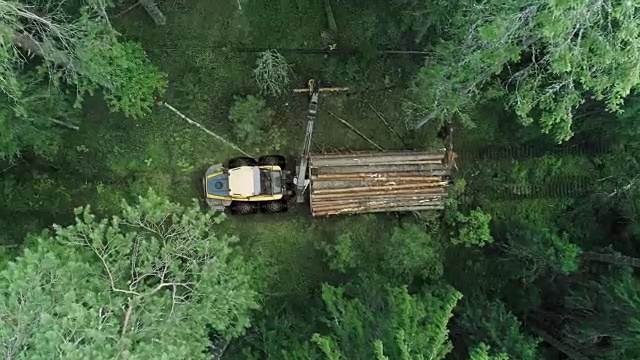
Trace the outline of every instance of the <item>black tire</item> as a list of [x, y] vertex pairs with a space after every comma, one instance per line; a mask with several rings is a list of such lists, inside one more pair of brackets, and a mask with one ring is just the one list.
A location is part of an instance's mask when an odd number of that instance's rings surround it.
[[248, 157], [238, 157], [230, 160], [229, 159], [229, 163], [228, 168], [230, 169], [237, 168], [243, 166], [256, 166], [257, 164], [255, 159]]
[[259, 206], [257, 203], [253, 202], [235, 202], [235, 201], [231, 204], [230, 209], [232, 214], [238, 215], [242, 215], [253, 214], [258, 212]]
[[258, 163], [260, 165], [276, 165], [280, 167], [282, 169], [284, 169], [286, 165], [286, 160], [284, 156], [278, 155], [267, 155], [259, 158]]
[[283, 212], [287, 210], [287, 204], [283, 201], [270, 201], [263, 204], [262, 208], [265, 213], [276, 213]]

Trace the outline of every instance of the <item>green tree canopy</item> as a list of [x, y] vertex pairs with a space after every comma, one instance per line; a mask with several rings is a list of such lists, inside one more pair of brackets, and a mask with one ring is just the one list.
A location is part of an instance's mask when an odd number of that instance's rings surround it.
[[503, 246], [506, 252], [505, 259], [514, 264], [509, 267], [511, 275], [527, 282], [531, 282], [543, 275], [563, 274], [567, 275], [577, 270], [580, 262], [581, 249], [576, 245], [570, 242], [566, 234], [559, 234], [557, 230], [521, 225], [511, 230], [507, 235], [507, 241]]
[[0, 274], [0, 324], [0, 337], [5, 357], [37, 359], [65, 358], [80, 359], [148, 358], [167, 359], [205, 359], [211, 333], [226, 340], [242, 334], [249, 325], [250, 311], [258, 308], [256, 287], [250, 275], [252, 266], [233, 250], [232, 245], [236, 238], [214, 232], [212, 225], [223, 220], [223, 215], [202, 214], [197, 206], [183, 207], [151, 193], [134, 205], [123, 204], [121, 215], [99, 221], [87, 207], [77, 209], [76, 224], [66, 227], [55, 226], [54, 234], [35, 236], [22, 255], [6, 265]]
[[451, 235], [451, 242], [456, 245], [473, 246], [483, 246], [492, 243], [493, 239], [491, 235], [489, 226], [491, 219], [491, 215], [479, 209], [472, 210], [467, 214], [453, 210], [455, 213], [451, 224], [454, 230]]
[[563, 330], [564, 342], [570, 344], [591, 359], [633, 359], [640, 358], [640, 282], [629, 268], [616, 269], [610, 276], [604, 276], [598, 279], [578, 284], [571, 290], [565, 301], [570, 321]]
[[504, 353], [500, 353], [493, 355], [490, 351], [490, 347], [484, 343], [480, 343], [479, 345], [472, 349], [469, 355], [469, 360], [509, 360], [508, 355]]
[[500, 94], [504, 95], [507, 107], [515, 112], [523, 124], [536, 122], [544, 133], [550, 133], [559, 141], [566, 140], [573, 135], [572, 128], [573, 116], [577, 108], [588, 99], [604, 102], [610, 111], [618, 111], [623, 100], [640, 82], [640, 21], [640, 11], [633, 1], [597, 0], [508, 2], [492, 0], [481, 2], [462, 0], [457, 2], [457, 11], [452, 13], [451, 30], [437, 46], [420, 72], [413, 90], [413, 106], [428, 117], [448, 121], [456, 117], [470, 124], [469, 111], [471, 106]]
[[458, 292], [448, 287], [411, 295], [405, 287], [375, 286], [381, 279], [358, 281], [363, 283], [350, 291], [356, 291], [356, 297], [346, 295], [349, 289], [324, 286], [321, 294], [328, 312], [325, 321], [331, 332], [324, 334], [315, 334], [312, 341], [319, 347], [326, 359], [443, 359], [452, 348], [448, 335], [447, 325], [457, 302], [463, 296]]
[[112, 110], [123, 112], [127, 116], [139, 117], [148, 112], [153, 105], [155, 98], [163, 92], [167, 86], [165, 75], [147, 59], [146, 55], [138, 44], [124, 41], [111, 25], [106, 12], [112, 2], [94, 1], [81, 1], [79, 5], [70, 5], [62, 1], [17, 1], [1, 0], [0, 13], [3, 19], [0, 29], [0, 101], [6, 109], [0, 115], [0, 127], [4, 135], [0, 138], [0, 158], [10, 158], [27, 146], [41, 153], [49, 153], [56, 134], [49, 129], [59, 123], [76, 123], [78, 118], [69, 115], [69, 104], [80, 105], [85, 95], [100, 91]]
[[463, 329], [468, 332], [468, 338], [474, 343], [485, 343], [491, 345], [492, 348], [506, 354], [511, 358], [525, 360], [537, 360], [542, 358], [538, 351], [538, 345], [541, 340], [535, 337], [523, 333], [520, 322], [513, 313], [508, 310], [503, 302], [499, 301], [492, 301], [485, 299], [475, 298], [467, 302], [463, 313], [459, 322]]
[[436, 287], [414, 294], [409, 293], [406, 287], [398, 287], [380, 284], [385, 280], [378, 278], [365, 278], [345, 287], [323, 286], [322, 297], [327, 311], [323, 321], [328, 330], [314, 334], [311, 341], [317, 346], [301, 345], [292, 352], [292, 358], [319, 359], [335, 360], [341, 359], [443, 359], [452, 348], [448, 335], [447, 325], [457, 301], [461, 298], [461, 294], [448, 286]]

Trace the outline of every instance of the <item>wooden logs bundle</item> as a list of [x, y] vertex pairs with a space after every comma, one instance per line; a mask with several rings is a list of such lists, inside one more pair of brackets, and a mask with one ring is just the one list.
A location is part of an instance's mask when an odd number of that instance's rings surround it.
[[445, 153], [413, 152], [363, 152], [344, 154], [314, 154], [310, 156], [311, 190], [311, 211], [314, 216], [379, 212], [408, 211], [417, 211], [443, 208], [450, 171], [445, 162]]

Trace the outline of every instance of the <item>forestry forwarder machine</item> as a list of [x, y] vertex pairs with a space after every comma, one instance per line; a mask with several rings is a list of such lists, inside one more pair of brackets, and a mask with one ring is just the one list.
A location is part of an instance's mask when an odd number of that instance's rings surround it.
[[302, 153], [294, 175], [286, 169], [286, 158], [280, 155], [266, 155], [257, 159], [249, 157], [239, 157], [231, 159], [223, 164], [215, 164], [206, 171], [203, 181], [206, 202], [213, 210], [222, 211], [228, 208], [235, 214], [248, 214], [255, 213], [261, 210], [267, 213], [275, 213], [285, 211], [289, 201], [295, 193], [297, 203], [303, 203], [305, 190], [310, 180], [306, 179], [307, 169], [314, 123], [318, 108], [319, 95], [321, 91], [346, 91], [346, 88], [321, 88], [319, 83], [312, 79], [308, 83], [308, 89], [296, 89], [295, 92], [310, 92], [310, 102], [307, 115], [307, 126]]
[[227, 207], [235, 214], [255, 213], [261, 209], [265, 212], [272, 213], [286, 210], [290, 199], [295, 198], [297, 203], [305, 203], [305, 191], [309, 188], [309, 206], [312, 216], [321, 216], [381, 212], [397, 212], [439, 210], [444, 208], [452, 167], [456, 167], [452, 141], [447, 148], [431, 151], [355, 151], [343, 153], [311, 154], [310, 150], [315, 119], [318, 109], [319, 93], [326, 91], [345, 91], [347, 88], [322, 88], [314, 81], [310, 79], [308, 89], [295, 89], [296, 93], [306, 92], [310, 94], [306, 132], [301, 155], [293, 173], [285, 169], [285, 157], [278, 155], [269, 155], [255, 159], [251, 157], [240, 157], [232, 159], [224, 164], [214, 165], [207, 170], [203, 179], [206, 201], [215, 210], [224, 211]]

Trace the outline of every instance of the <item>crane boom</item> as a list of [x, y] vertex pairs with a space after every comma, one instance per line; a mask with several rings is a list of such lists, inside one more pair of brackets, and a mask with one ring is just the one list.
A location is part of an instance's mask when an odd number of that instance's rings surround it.
[[305, 198], [304, 195], [309, 180], [306, 178], [313, 131], [315, 118], [318, 110], [318, 104], [320, 89], [319, 84], [312, 80], [309, 80], [309, 88], [311, 96], [310, 102], [307, 115], [307, 123], [304, 143], [299, 163], [296, 180], [296, 197], [297, 203], [303, 203]]

